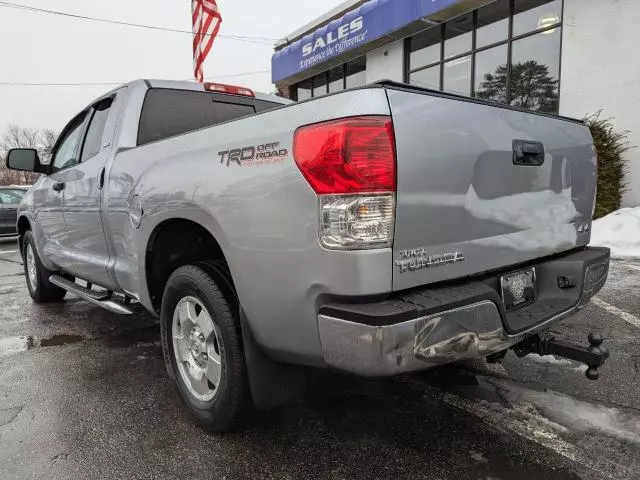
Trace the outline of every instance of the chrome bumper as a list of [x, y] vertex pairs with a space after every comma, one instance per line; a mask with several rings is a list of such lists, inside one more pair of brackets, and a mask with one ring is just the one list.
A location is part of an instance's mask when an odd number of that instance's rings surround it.
[[504, 328], [500, 312], [493, 301], [483, 301], [390, 325], [374, 326], [354, 322], [322, 314], [318, 316], [319, 334], [325, 361], [329, 367], [365, 376], [388, 376], [405, 372], [421, 370], [461, 360], [479, 358], [509, 348], [527, 336], [547, 328], [551, 325], [573, 314], [585, 306], [604, 284], [608, 273], [608, 258], [606, 264], [599, 263], [591, 265], [586, 268], [582, 292], [577, 303], [572, 307], [554, 315], [531, 328], [516, 335], [509, 335]]

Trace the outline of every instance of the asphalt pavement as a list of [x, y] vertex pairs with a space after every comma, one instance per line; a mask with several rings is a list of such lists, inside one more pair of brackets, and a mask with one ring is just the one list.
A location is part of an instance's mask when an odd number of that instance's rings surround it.
[[640, 263], [614, 262], [607, 285], [591, 305], [553, 330], [557, 334], [585, 344], [589, 331], [602, 333], [612, 354], [596, 383], [585, 379], [583, 366], [569, 360], [529, 355], [521, 360], [510, 352], [502, 364], [471, 363], [392, 379], [369, 380], [322, 372], [303, 399], [273, 412], [255, 412], [240, 432], [222, 436], [205, 433], [191, 424], [169, 382], [161, 356], [158, 321], [141, 310], [128, 317], [114, 315], [70, 295], [62, 304], [34, 305], [28, 295], [15, 242], [4, 240], [0, 242], [0, 479], [205, 479], [263, 478], [268, 479], [528, 479], [640, 479]]

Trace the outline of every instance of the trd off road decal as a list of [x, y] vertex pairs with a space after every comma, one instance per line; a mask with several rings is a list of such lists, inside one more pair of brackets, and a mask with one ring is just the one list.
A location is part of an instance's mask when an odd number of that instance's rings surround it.
[[242, 166], [265, 165], [275, 163], [281, 163], [288, 156], [288, 149], [284, 148], [280, 148], [280, 142], [274, 142], [234, 149], [218, 152], [220, 159], [220, 163], [224, 164], [228, 167], [233, 165]]

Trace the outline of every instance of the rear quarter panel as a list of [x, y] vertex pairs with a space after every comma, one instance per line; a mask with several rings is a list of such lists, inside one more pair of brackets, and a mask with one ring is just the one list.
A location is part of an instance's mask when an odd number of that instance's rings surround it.
[[[176, 218], [190, 219], [204, 226], [214, 235], [226, 256], [240, 300], [258, 342], [277, 358], [316, 365], [323, 364], [317, 329], [317, 304], [322, 295], [332, 293], [355, 295], [385, 293], [391, 290], [391, 249], [356, 252], [329, 251], [320, 247], [318, 239], [318, 208], [316, 196], [298, 170], [292, 155], [293, 135], [297, 127], [330, 119], [356, 115], [389, 114], [388, 102], [383, 88], [349, 91], [289, 106], [139, 147], [119, 153], [113, 161], [108, 179], [107, 218], [115, 251], [115, 275], [122, 288], [138, 297], [147, 307], [151, 306], [145, 275], [145, 251], [152, 231], [165, 221]], [[233, 162], [221, 162], [218, 152], [276, 142], [288, 152], [282, 161], [240, 166]], [[129, 221], [129, 204], [136, 193], [141, 197], [144, 210], [142, 225], [137, 231]]]

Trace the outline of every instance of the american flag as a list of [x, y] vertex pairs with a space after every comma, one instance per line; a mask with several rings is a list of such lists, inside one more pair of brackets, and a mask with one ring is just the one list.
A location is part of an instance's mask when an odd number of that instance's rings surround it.
[[219, 30], [222, 20], [218, 7], [215, 0], [192, 0], [193, 45], [194, 75], [196, 80], [202, 84], [204, 80], [203, 64], [212, 47], [215, 38]]

